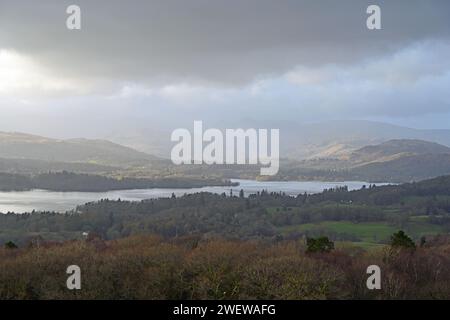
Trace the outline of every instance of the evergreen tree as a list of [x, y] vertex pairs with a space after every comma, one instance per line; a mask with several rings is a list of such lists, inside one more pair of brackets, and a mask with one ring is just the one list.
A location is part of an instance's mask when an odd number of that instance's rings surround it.
[[6, 243], [4, 244], [6, 245], [4, 245], [6, 249], [17, 249], [18, 247], [14, 242], [10, 241]]
[[329, 238], [324, 236], [325, 237], [311, 238], [307, 238], [307, 252], [310, 253], [318, 253], [329, 252], [334, 249], [334, 242], [329, 240]]
[[391, 237], [390, 246], [396, 248], [406, 248], [415, 249], [416, 247], [415, 243], [413, 241], [404, 231], [401, 230], [396, 233], [394, 233]]

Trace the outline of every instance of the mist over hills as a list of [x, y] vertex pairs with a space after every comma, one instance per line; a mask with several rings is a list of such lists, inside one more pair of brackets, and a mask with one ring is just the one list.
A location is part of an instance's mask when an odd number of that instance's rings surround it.
[[[280, 153], [281, 157], [280, 174], [269, 179], [296, 180], [362, 180], [370, 182], [405, 182], [430, 178], [450, 173], [450, 130], [421, 130], [402, 127], [377, 122], [348, 120], [309, 124], [299, 126], [292, 121], [280, 123]], [[169, 159], [157, 157], [141, 150], [166, 150], [168, 156], [172, 145], [169, 132], [166, 139], [160, 130], [146, 139], [139, 135], [129, 136], [124, 140], [138, 147], [141, 151], [106, 140], [80, 138], [61, 140], [28, 134], [0, 132], [0, 172], [25, 173], [25, 174], [52, 171], [64, 171], [134, 177], [191, 177], [236, 178], [265, 178], [258, 176], [259, 167], [251, 166], [174, 166]], [[255, 123], [245, 120], [255, 128], [266, 127], [263, 123]], [[236, 127], [249, 128], [238, 122]]]
[[[280, 157], [296, 160], [322, 158], [339, 158], [348, 156], [352, 152], [364, 146], [379, 144], [394, 139], [414, 139], [438, 143], [450, 147], [450, 130], [426, 130], [409, 128], [380, 122], [361, 120], [341, 120], [311, 123], [299, 123], [295, 119], [282, 121], [263, 121], [246, 118], [232, 121], [222, 120], [212, 120], [204, 121], [204, 129], [215, 128], [222, 130], [229, 128], [253, 128], [280, 129]], [[193, 122], [187, 121], [182, 124], [177, 122], [176, 126], [166, 124], [149, 128], [137, 128], [131, 133], [118, 133], [104, 137], [107, 139], [144, 152], [168, 159], [170, 155], [170, 150], [174, 144], [169, 140], [172, 130], [182, 127], [192, 131]]]
[[[423, 140], [440, 144], [446, 146], [450, 146], [450, 130], [423, 130], [404, 127], [378, 122], [358, 120], [345, 120], [319, 123], [299, 125], [298, 127], [289, 127], [282, 131], [281, 135], [285, 141], [282, 141], [282, 147], [285, 151], [288, 158], [304, 158], [308, 159], [330, 157], [341, 157], [346, 155], [350, 152], [357, 149], [368, 145], [379, 144], [386, 141], [396, 139], [410, 139]], [[298, 143], [293, 144], [294, 140]]]
[[336, 139], [342, 140], [355, 141], [374, 140], [381, 139], [385, 140], [400, 139], [416, 139], [427, 140], [446, 145], [450, 144], [450, 130], [444, 129], [416, 129], [380, 122], [361, 120], [337, 120], [300, 126], [305, 133], [315, 133], [307, 138], [311, 141], [318, 141], [316, 140], [328, 141]]

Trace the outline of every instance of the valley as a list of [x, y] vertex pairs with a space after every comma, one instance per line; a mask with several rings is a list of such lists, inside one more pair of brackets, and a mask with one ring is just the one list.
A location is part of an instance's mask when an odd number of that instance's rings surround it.
[[[337, 147], [321, 153], [322, 157], [294, 158], [281, 158], [279, 173], [272, 177], [260, 177], [258, 165], [174, 165], [168, 160], [104, 140], [77, 139], [61, 140], [16, 133], [1, 133], [0, 141], [3, 148], [0, 152], [0, 189], [5, 193], [3, 211], [11, 213], [1, 216], [6, 223], [14, 211], [20, 212], [25, 225], [10, 226], [7, 222], [1, 232], [3, 241], [12, 240], [22, 243], [35, 236], [50, 240], [78, 239], [82, 232], [95, 232], [108, 240], [140, 233], [155, 233], [171, 237], [175, 235], [203, 233], [249, 239], [281, 237], [287, 239], [325, 234], [339, 243], [354, 243], [367, 249], [386, 243], [389, 234], [398, 229], [404, 229], [416, 240], [422, 237], [448, 233], [447, 218], [447, 192], [419, 194], [410, 186], [427, 186], [440, 179], [447, 185], [446, 178], [435, 178], [450, 175], [450, 148], [436, 142], [414, 139], [392, 139], [351, 149]], [[79, 213], [89, 224], [75, 223], [76, 227], [64, 226], [76, 220]], [[164, 215], [154, 208], [155, 204], [164, 204]], [[49, 219], [56, 219], [50, 227], [41, 224]], [[227, 216], [227, 206], [234, 212], [235, 217]], [[101, 218], [106, 207], [109, 218]], [[190, 199], [196, 199], [192, 208]], [[389, 183], [393, 186], [382, 186]]]

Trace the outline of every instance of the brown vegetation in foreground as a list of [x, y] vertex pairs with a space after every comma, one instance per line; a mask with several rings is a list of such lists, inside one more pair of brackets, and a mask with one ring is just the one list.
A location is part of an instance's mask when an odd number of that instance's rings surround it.
[[[0, 299], [364, 299], [448, 299], [450, 295], [450, 246], [446, 239], [412, 250], [380, 250], [369, 253], [355, 248], [340, 249], [325, 253], [307, 254], [303, 243], [293, 241], [274, 243], [267, 243], [247, 241], [201, 240], [195, 237], [167, 240], [152, 235], [104, 242], [98, 239], [34, 246], [26, 248], [0, 248]], [[373, 264], [380, 265], [382, 272], [382, 289], [369, 291], [366, 287], [366, 267]], [[66, 268], [74, 264], [81, 266], [82, 290], [67, 290], [66, 285]]]

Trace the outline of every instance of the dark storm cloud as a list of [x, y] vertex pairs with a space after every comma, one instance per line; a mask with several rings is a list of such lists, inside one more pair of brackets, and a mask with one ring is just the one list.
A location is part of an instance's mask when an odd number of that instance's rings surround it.
[[[167, 83], [179, 81], [220, 83], [230, 85], [242, 85], [260, 77], [282, 74], [299, 65], [314, 67], [329, 64], [348, 64], [388, 54], [416, 42], [432, 39], [448, 39], [450, 31], [449, 16], [450, 2], [445, 0], [423, 1], [416, 0], [394, 1], [335, 1], [247, 0], [231, 1], [193, 0], [129, 1], [93, 0], [49, 1], [0, 0], [0, 49], [13, 49], [22, 54], [29, 56], [61, 76], [79, 78], [94, 78], [116, 81]], [[82, 10], [82, 31], [70, 31], [65, 28], [66, 9], [69, 4], [78, 4]], [[366, 7], [374, 2], [382, 8], [382, 30], [370, 31], [366, 29]]]
[[[163, 0], [159, 1], [67, 0], [0, 0], [0, 129], [38, 133], [64, 137], [81, 135], [95, 137], [130, 136], [132, 132], [160, 127], [166, 129], [200, 119], [212, 124], [234, 123], [239, 119], [253, 119], [270, 125], [275, 121], [320, 121], [330, 119], [375, 118], [427, 127], [448, 126], [450, 111], [450, 0], [391, 0], [387, 1], [345, 0], [221, 0]], [[66, 7], [72, 4], [80, 5], [82, 12], [82, 31], [69, 31], [66, 27]], [[369, 4], [379, 4], [382, 11], [382, 30], [371, 31], [366, 28], [366, 9]], [[243, 120], [241, 126], [252, 125]]]

